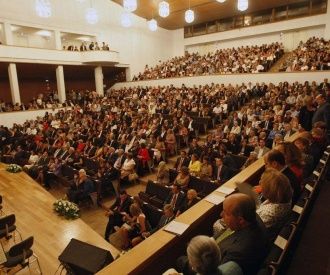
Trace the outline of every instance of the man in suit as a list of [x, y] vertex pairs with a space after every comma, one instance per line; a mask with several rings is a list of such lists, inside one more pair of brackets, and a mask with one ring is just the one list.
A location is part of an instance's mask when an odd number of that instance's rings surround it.
[[[269, 245], [266, 228], [260, 218], [256, 213], [256, 207], [254, 199], [247, 195], [241, 193], [238, 193], [227, 196], [223, 203], [223, 210], [221, 215], [226, 227], [232, 231], [232, 233], [223, 237], [220, 241], [217, 239], [221, 253], [221, 265], [231, 261], [237, 263], [241, 268], [244, 275], [256, 274], [268, 251]], [[187, 257], [183, 256], [178, 259], [177, 264], [178, 271], [184, 274], [196, 274], [190, 267]]]
[[222, 157], [218, 157], [217, 159], [216, 157], [216, 166], [214, 170], [213, 171], [213, 180], [214, 180], [221, 184], [225, 182], [230, 179], [230, 170], [227, 166], [223, 164], [223, 159]]
[[322, 94], [317, 95], [315, 99], [315, 100], [317, 103], [318, 107], [313, 116], [312, 120], [312, 124], [313, 124], [319, 121], [322, 121], [327, 124], [326, 125], [328, 135], [329, 137], [330, 129], [330, 103], [326, 101], [326, 97], [324, 93], [320, 93]]
[[222, 217], [227, 227], [235, 232], [220, 241], [219, 245], [222, 257], [221, 264], [231, 261], [236, 262], [241, 268], [244, 274], [255, 274], [266, 255], [269, 245], [265, 226], [257, 215], [255, 201], [247, 195], [238, 193], [239, 194], [233, 194], [227, 197], [224, 202], [223, 205]]
[[187, 154], [185, 150], [181, 150], [180, 155], [180, 157], [178, 157], [174, 166], [174, 169], [178, 172], [182, 171], [181, 170], [181, 167], [188, 167], [189, 165], [190, 160], [187, 156]]
[[164, 203], [164, 205], [169, 204], [171, 205], [174, 213], [176, 214], [177, 212], [180, 208], [184, 200], [185, 196], [183, 192], [182, 193], [181, 188], [179, 184], [173, 184], [172, 186], [172, 190], [166, 199]]
[[175, 217], [175, 215], [171, 204], [165, 204], [163, 209], [164, 213], [160, 219], [156, 227], [151, 230], [150, 232], [146, 232], [142, 233], [142, 235], [144, 238], [149, 237], [149, 236], [157, 231], [173, 220]]
[[124, 223], [123, 219], [124, 215], [124, 213], [128, 214], [129, 213], [129, 209], [132, 202], [131, 198], [129, 196], [124, 189], [117, 198], [114, 204], [108, 209], [107, 210], [106, 214], [109, 218], [106, 228], [105, 233], [105, 238], [108, 242], [109, 241], [109, 237], [114, 231], [114, 227], [116, 226], [120, 226]]
[[290, 136], [292, 136], [295, 132], [296, 131], [292, 130], [292, 126], [291, 126], [290, 122], [288, 122], [284, 124], [284, 141], [287, 141], [288, 140]]
[[266, 144], [264, 139], [260, 139], [259, 142], [259, 146], [256, 147], [254, 151], [256, 154], [258, 159], [262, 157], [268, 152], [271, 150], [264, 145]]

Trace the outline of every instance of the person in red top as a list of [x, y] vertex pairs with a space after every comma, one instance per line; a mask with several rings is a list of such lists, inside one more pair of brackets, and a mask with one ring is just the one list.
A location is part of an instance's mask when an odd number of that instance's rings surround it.
[[81, 138], [78, 142], [78, 144], [76, 150], [78, 152], [82, 152], [84, 149], [86, 144], [84, 143], [82, 139]]
[[143, 174], [143, 171], [146, 167], [147, 169], [148, 161], [151, 159], [150, 156], [149, 152], [144, 143], [143, 142], [140, 146], [137, 157], [139, 161], [138, 170], [139, 174]]

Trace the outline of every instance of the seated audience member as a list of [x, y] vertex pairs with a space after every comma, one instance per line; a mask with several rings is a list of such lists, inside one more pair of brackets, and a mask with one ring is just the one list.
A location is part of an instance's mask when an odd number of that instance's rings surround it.
[[258, 160], [256, 152], [252, 151], [251, 153], [250, 151], [250, 154], [248, 158], [245, 162], [241, 168], [241, 170], [243, 170], [249, 166], [257, 160]]
[[177, 212], [181, 207], [185, 197], [184, 193], [181, 190], [181, 189], [180, 185], [176, 184], [172, 184], [172, 189], [170, 193], [166, 199], [164, 203], [164, 205], [166, 204], [170, 204], [172, 207], [175, 214], [177, 213]]
[[151, 158], [150, 157], [148, 149], [146, 147], [145, 143], [142, 143], [140, 146], [140, 148], [137, 155], [138, 161], [138, 166], [137, 168], [139, 175], [143, 175], [143, 172], [148, 166], [149, 165], [148, 162]]
[[174, 219], [175, 217], [172, 206], [171, 204], [165, 204], [163, 210], [164, 213], [160, 219], [156, 227], [151, 230], [147, 232], [142, 233], [141, 242], [143, 238], [147, 238], [148, 237], [155, 232], [163, 227]]
[[229, 261], [225, 263], [221, 264], [221, 260], [222, 256], [219, 247], [213, 238], [206, 236], [199, 235], [193, 238], [189, 243], [187, 249], [187, 255], [189, 264], [192, 270], [198, 274], [205, 275], [209, 274], [226, 275], [243, 275], [242, 270], [238, 264], [233, 261]]
[[266, 227], [269, 234], [270, 239], [274, 240], [279, 231], [284, 224], [291, 210], [292, 193], [292, 189], [288, 178], [279, 171], [272, 168], [267, 168], [265, 172], [261, 176], [260, 182], [262, 190], [262, 195], [265, 200], [259, 207], [256, 211]]
[[108, 242], [109, 241], [109, 237], [114, 231], [114, 227], [117, 226], [119, 227], [124, 223], [123, 218], [125, 213], [129, 213], [129, 209], [131, 204], [132, 204], [132, 201], [130, 197], [125, 190], [124, 190], [120, 192], [119, 197], [117, 197], [114, 203], [107, 211], [105, 215], [109, 217], [105, 232], [105, 238]]
[[[224, 264], [232, 261], [238, 264], [244, 274], [255, 274], [266, 255], [269, 247], [269, 242], [265, 226], [258, 215], [256, 213], [256, 207], [254, 199], [247, 195], [238, 193], [230, 195], [224, 200], [223, 206], [223, 210], [221, 214], [226, 227], [230, 229], [232, 232], [224, 238], [220, 240], [219, 244], [221, 256], [220, 264]], [[183, 256], [178, 259], [178, 271], [182, 272], [185, 274], [193, 274], [187, 258]]]
[[31, 151], [31, 153], [27, 164], [23, 166], [24, 171], [28, 171], [31, 167], [37, 163], [39, 159], [39, 155], [35, 151]]
[[179, 185], [180, 187], [181, 188], [186, 189], [188, 186], [190, 180], [190, 176], [189, 171], [187, 167], [182, 167], [179, 173], [175, 179], [173, 184]]
[[264, 139], [260, 139], [259, 142], [259, 146], [255, 147], [254, 153], [255, 152], [256, 154], [258, 159], [262, 157], [268, 152], [269, 152], [270, 149], [266, 147], [266, 144]]
[[170, 181], [169, 174], [169, 170], [165, 162], [163, 161], [161, 161], [158, 166], [158, 168], [156, 182], [162, 185], [169, 185]]
[[314, 170], [318, 163], [326, 147], [327, 142], [326, 137], [326, 132], [322, 130], [322, 129], [318, 127], [314, 127], [311, 132], [312, 138], [310, 146], [310, 152], [313, 157], [313, 163], [312, 170]]
[[305, 164], [303, 172], [303, 178], [307, 178], [313, 171], [314, 158], [313, 157], [310, 153], [309, 147], [310, 147], [308, 138], [302, 137], [298, 137], [294, 142], [294, 144], [300, 151], [301, 152], [303, 161]]
[[293, 172], [285, 163], [285, 158], [283, 154], [279, 151], [275, 149], [273, 149], [264, 157], [265, 167], [267, 168], [271, 168], [275, 169], [279, 171], [285, 176], [287, 177], [290, 183], [291, 187], [293, 191], [292, 200], [292, 204], [296, 203], [301, 193], [301, 187], [298, 180], [296, 176]]
[[89, 196], [89, 194], [95, 191], [94, 183], [88, 178], [85, 170], [84, 169], [80, 169], [78, 175], [75, 175], [74, 182], [71, 186], [67, 194], [69, 200], [75, 203], [79, 203], [80, 202]]
[[187, 192], [186, 197], [182, 204], [180, 208], [177, 212], [176, 214], [177, 216], [181, 214], [182, 213], [187, 210], [199, 201], [198, 195], [196, 191], [197, 190], [191, 189], [190, 188]]
[[199, 157], [195, 154], [192, 154], [191, 159], [191, 160], [188, 167], [189, 171], [190, 174], [193, 175], [198, 175], [200, 173], [201, 169], [201, 163], [198, 158]]
[[126, 156], [126, 158], [121, 168], [121, 172], [120, 179], [123, 181], [128, 181], [129, 179], [129, 175], [134, 173], [135, 164], [136, 164], [131, 153], [127, 153]]
[[225, 165], [223, 163], [223, 159], [219, 157], [220, 158], [216, 158], [216, 165], [214, 170], [213, 168], [213, 180], [217, 181], [219, 184], [223, 184], [224, 183], [228, 180], [230, 179], [230, 172], [229, 168]]
[[55, 158], [54, 161], [49, 163], [48, 166], [48, 171], [43, 171], [43, 183], [46, 188], [50, 188], [50, 181], [55, 178], [57, 177], [61, 177], [62, 175], [62, 161], [59, 159]]
[[295, 143], [287, 142], [281, 142], [283, 143], [279, 144], [278, 149], [284, 156], [286, 165], [291, 169], [296, 176], [300, 185], [302, 184], [303, 178], [303, 171], [304, 165], [301, 152], [300, 151], [294, 144]]
[[203, 161], [201, 165], [201, 169], [199, 175], [199, 176], [202, 180], [209, 181], [212, 177], [213, 173], [213, 169], [212, 165], [211, 165], [208, 157], [204, 156], [203, 159]]
[[123, 224], [119, 230], [121, 236], [122, 236], [123, 240], [123, 244], [122, 248], [127, 249], [131, 247], [132, 245], [133, 247], [138, 243], [139, 243], [140, 238], [144, 232], [149, 231], [149, 227], [148, 222], [145, 215], [142, 211], [138, 204], [134, 203], [130, 205], [129, 211], [130, 213], [126, 213], [122, 214], [124, 215], [123, 219], [125, 223]]
[[176, 163], [174, 167], [174, 169], [178, 172], [180, 172], [181, 168], [184, 167], [188, 167], [190, 161], [188, 156], [187, 158], [187, 154], [185, 150], [181, 150], [180, 153], [180, 157], [177, 158]]

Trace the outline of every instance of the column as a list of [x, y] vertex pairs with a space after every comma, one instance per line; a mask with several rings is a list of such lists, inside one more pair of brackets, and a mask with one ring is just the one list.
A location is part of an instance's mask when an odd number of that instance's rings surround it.
[[328, 0], [327, 4], [327, 8], [326, 21], [324, 36], [325, 39], [328, 40], [330, 39], [330, 0]]
[[9, 45], [13, 45], [13, 37], [11, 28], [11, 24], [6, 22], [5, 21], [3, 25], [4, 29], [4, 44]]
[[55, 48], [57, 50], [62, 50], [62, 46], [61, 35], [60, 31], [56, 30], [54, 32]]
[[60, 103], [61, 103], [65, 102], [66, 98], [65, 84], [64, 75], [64, 70], [62, 65], [58, 65], [56, 69], [56, 76], [57, 84], [58, 98]]
[[96, 91], [99, 95], [104, 96], [104, 92], [103, 79], [103, 75], [102, 68], [103, 67], [99, 66], [94, 69], [95, 81], [95, 83]]
[[21, 101], [19, 87], [17, 73], [16, 64], [14, 63], [10, 63], [8, 67], [8, 71], [10, 86], [12, 99], [12, 103], [14, 104], [18, 103], [21, 104]]
[[125, 67], [126, 81], [131, 81], [132, 79], [131, 75], [131, 71], [129, 67], [127, 67], [126, 69]]

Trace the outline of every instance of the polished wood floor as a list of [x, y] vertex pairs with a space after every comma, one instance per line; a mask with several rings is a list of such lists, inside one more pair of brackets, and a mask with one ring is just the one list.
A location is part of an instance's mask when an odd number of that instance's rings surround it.
[[[104, 240], [101, 235], [94, 231], [90, 226], [104, 230], [102, 222], [106, 223], [106, 219], [103, 214], [102, 219], [98, 218], [102, 213], [102, 209], [94, 210], [82, 211], [82, 219], [68, 220], [57, 215], [53, 210], [53, 203], [56, 198], [23, 172], [13, 174], [5, 171], [6, 165], [0, 163], [0, 193], [3, 197], [3, 211], [7, 214], [15, 213], [17, 227], [22, 235], [23, 239], [33, 235], [35, 240], [33, 249], [39, 258], [42, 268], [43, 274], [54, 274], [59, 265], [58, 257], [72, 237], [108, 250], [115, 258], [119, 252], [116, 248]], [[5, 250], [8, 250], [13, 244], [13, 240], [8, 241], [2, 241]], [[32, 273], [37, 275], [36, 266], [32, 266]], [[96, 215], [92, 212], [96, 210], [99, 215]], [[28, 269], [26, 271], [20, 274], [28, 273]], [[16, 237], [16, 242], [20, 239]], [[89, 226], [86, 222], [89, 222]]]

